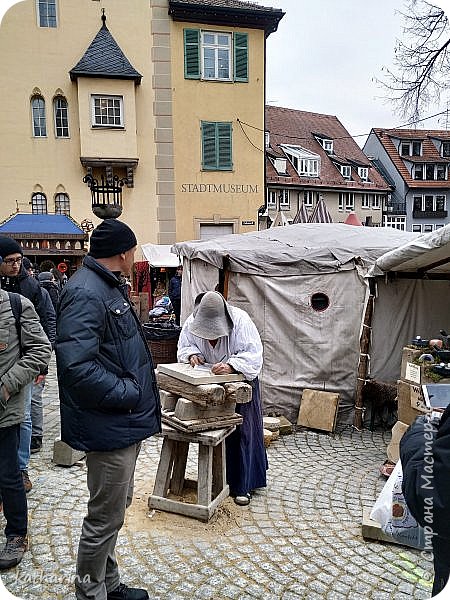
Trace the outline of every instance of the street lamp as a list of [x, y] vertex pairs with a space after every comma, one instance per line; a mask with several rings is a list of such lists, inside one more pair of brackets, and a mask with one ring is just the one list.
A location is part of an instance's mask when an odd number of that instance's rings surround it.
[[106, 179], [102, 174], [100, 182], [88, 173], [83, 179], [83, 182], [87, 184], [91, 192], [91, 204], [94, 215], [101, 219], [114, 218], [118, 218], [122, 212], [122, 188], [127, 183], [126, 179], [120, 179], [117, 175]]

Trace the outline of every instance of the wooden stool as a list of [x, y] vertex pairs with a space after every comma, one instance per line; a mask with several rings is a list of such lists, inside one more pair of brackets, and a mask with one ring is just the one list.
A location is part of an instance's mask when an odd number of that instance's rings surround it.
[[[149, 498], [148, 503], [149, 508], [161, 510], [195, 518], [207, 522], [214, 513], [217, 507], [229, 494], [229, 487], [226, 482], [225, 438], [235, 430], [235, 426], [215, 430], [193, 433], [181, 432], [163, 423], [161, 434], [164, 438], [153, 493]], [[189, 443], [198, 443], [198, 466], [197, 483], [185, 479], [185, 473], [189, 448]], [[172, 494], [181, 495], [184, 487], [193, 484], [197, 489], [197, 504], [193, 504], [174, 500], [168, 498], [169, 489]]]

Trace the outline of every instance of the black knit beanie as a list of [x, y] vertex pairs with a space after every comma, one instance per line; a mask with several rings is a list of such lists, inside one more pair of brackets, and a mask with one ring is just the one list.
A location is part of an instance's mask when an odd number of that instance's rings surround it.
[[0, 255], [3, 259], [12, 254], [19, 253], [23, 256], [23, 251], [21, 246], [12, 238], [7, 236], [0, 236]]
[[90, 239], [90, 246], [89, 255], [95, 258], [106, 258], [118, 255], [129, 250], [137, 245], [137, 241], [135, 235], [129, 226], [122, 222], [116, 219], [105, 219], [100, 225], [93, 230]]

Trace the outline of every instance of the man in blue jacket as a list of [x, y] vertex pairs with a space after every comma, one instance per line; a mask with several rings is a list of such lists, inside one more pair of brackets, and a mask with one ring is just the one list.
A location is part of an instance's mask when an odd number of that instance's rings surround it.
[[72, 447], [87, 452], [87, 480], [90, 496], [87, 515], [84, 520], [79, 545], [75, 586], [77, 600], [144, 600], [149, 597], [145, 590], [128, 587], [120, 582], [115, 553], [116, 540], [124, 520], [125, 508], [131, 503], [135, 465], [141, 441], [161, 430], [160, 404], [151, 357], [138, 319], [128, 299], [124, 275], [130, 275], [137, 243], [134, 233], [127, 225], [115, 219], [106, 219], [92, 232], [89, 253], [84, 260], [83, 267], [69, 279], [61, 294], [57, 324], [56, 352], [61, 409], [61, 438]]

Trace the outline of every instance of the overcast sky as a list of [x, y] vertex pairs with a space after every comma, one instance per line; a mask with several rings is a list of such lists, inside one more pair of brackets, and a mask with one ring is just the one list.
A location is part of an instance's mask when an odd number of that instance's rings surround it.
[[[405, 9], [405, 0], [251, 0], [259, 4], [279, 8], [286, 12], [276, 32], [270, 35], [267, 41], [267, 102], [273, 105], [334, 115], [338, 117], [351, 135], [367, 134], [372, 127], [391, 127], [402, 124], [404, 120], [393, 112], [392, 104], [384, 97], [384, 92], [374, 80], [383, 76], [382, 66], [392, 66], [396, 39], [401, 38], [403, 21], [399, 12]], [[426, 121], [420, 126], [430, 128], [441, 128], [450, 127], [450, 118], [443, 117]], [[14, 4], [15, 0], [0, 0], [0, 19], [8, 7]], [[428, 0], [440, 6], [450, 13], [450, 0]], [[447, 106], [431, 106], [428, 115], [445, 110]], [[361, 146], [366, 139], [363, 135], [356, 139]]]
[[[383, 77], [382, 66], [392, 66], [396, 39], [402, 37], [403, 20], [399, 13], [405, 9], [404, 0], [252, 0], [258, 4], [282, 9], [286, 13], [276, 32], [270, 35], [267, 41], [267, 104], [333, 115], [338, 117], [351, 135], [368, 133], [372, 127], [391, 127], [402, 124], [404, 120], [393, 112], [393, 106], [384, 96], [385, 92], [375, 80]], [[424, 128], [446, 128], [446, 116], [422, 123]], [[450, 0], [437, 0], [433, 3], [449, 11]], [[428, 111], [426, 116], [445, 110], [446, 106], [434, 106]], [[356, 139], [361, 146], [366, 139], [362, 136]]]

